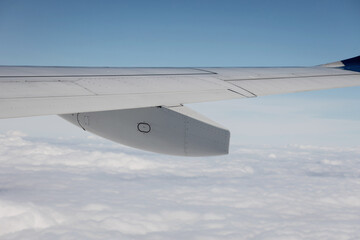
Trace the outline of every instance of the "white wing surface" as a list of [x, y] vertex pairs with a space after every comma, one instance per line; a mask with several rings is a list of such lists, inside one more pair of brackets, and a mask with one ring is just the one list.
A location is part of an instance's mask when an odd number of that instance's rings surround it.
[[[225, 134], [224, 140], [212, 145], [222, 149], [221, 154], [227, 152], [228, 138], [228, 133], [225, 129], [211, 125], [207, 121], [202, 122], [187, 114], [188, 110], [181, 110], [186, 113], [172, 113], [175, 111], [160, 111], [153, 107], [161, 106], [170, 107], [190, 103], [211, 101], [240, 98], [248, 98], [267, 95], [345, 87], [360, 86], [360, 56], [334, 63], [313, 67], [261, 68], [109, 68], [87, 67], [42, 67], [20, 66], [0, 66], [0, 118], [7, 118], [58, 114], [85, 129], [83, 121], [88, 122], [90, 117], [96, 120], [96, 124], [91, 127], [87, 126], [89, 130], [101, 136], [101, 119], [108, 119], [114, 116], [118, 118], [126, 112], [120, 112], [125, 109], [144, 109], [140, 111], [129, 112], [135, 119], [129, 118], [123, 121], [129, 124], [133, 120], [135, 125], [139, 124], [137, 117], [147, 118], [149, 111], [153, 117], [148, 120], [163, 122], [167, 119], [172, 119], [180, 124], [184, 120], [183, 128], [178, 128], [185, 133], [188, 126], [200, 126], [215, 132], [220, 131]], [[191, 139], [185, 134], [185, 139], [182, 150], [173, 153], [179, 155], [188, 155], [187, 141], [195, 141], [199, 143], [198, 138], [209, 138], [206, 132], [199, 132], [197, 138]], [[196, 155], [217, 155], [211, 152], [203, 152], [204, 146], [200, 152], [195, 149]], [[166, 139], [166, 135], [162, 129], [156, 136]], [[152, 150], [142, 142], [143, 149]], [[157, 120], [159, 114], [165, 116]], [[109, 139], [119, 139], [116, 135]], [[118, 142], [130, 142], [126, 139]], [[84, 119], [79, 119], [79, 112]], [[95, 115], [90, 112], [101, 112]], [[117, 111], [115, 114], [108, 111]]]
[[314, 90], [354, 86], [360, 86], [360, 74], [355, 67], [350, 67], [359, 63], [359, 56], [345, 66], [333, 68], [322, 66], [306, 68], [169, 68], [108, 68], [76, 67], [28, 67], [0, 66], [0, 118], [23, 117], [28, 116], [111, 110], [158, 106], [170, 106], [189, 103], [249, 97]]

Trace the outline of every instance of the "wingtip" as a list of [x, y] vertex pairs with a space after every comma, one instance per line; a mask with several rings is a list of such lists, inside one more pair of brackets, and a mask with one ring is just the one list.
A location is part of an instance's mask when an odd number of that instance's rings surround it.
[[355, 57], [351, 58], [341, 61], [344, 65], [343, 69], [353, 71], [360, 72], [360, 56]]
[[320, 65], [322, 67], [337, 68], [341, 68], [347, 70], [353, 71], [360, 72], [360, 55], [358, 56], [340, 61], [326, 64]]
[[352, 58], [351, 58], [341, 61], [345, 66], [360, 66], [360, 55]]

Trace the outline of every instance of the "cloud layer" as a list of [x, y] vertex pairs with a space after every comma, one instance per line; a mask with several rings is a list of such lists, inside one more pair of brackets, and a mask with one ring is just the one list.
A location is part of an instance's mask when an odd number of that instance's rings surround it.
[[256, 146], [233, 146], [230, 156], [211, 158], [183, 158], [144, 153], [96, 139], [90, 139], [84, 142], [73, 140], [56, 140], [32, 139], [19, 132], [10, 132], [0, 135], [0, 239], [7, 239], [337, 239], [360, 239], [360, 148], [332, 148], [294, 145], [282, 147]]

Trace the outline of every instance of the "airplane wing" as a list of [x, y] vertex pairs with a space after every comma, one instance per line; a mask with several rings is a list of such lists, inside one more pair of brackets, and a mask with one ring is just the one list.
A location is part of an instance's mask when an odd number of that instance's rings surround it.
[[[116, 68], [82, 67], [42, 67], [20, 66], [0, 66], [0, 118], [8, 118], [58, 114], [84, 129], [109, 139], [131, 146], [152, 151], [178, 155], [213, 155], [227, 153], [229, 140], [229, 134], [227, 130], [202, 116], [193, 113], [182, 105], [190, 103], [242, 98], [248, 98], [267, 95], [345, 87], [360, 86], [360, 56], [353, 58], [334, 63], [311, 67], [261, 68]], [[119, 123], [126, 128], [115, 133], [111, 129], [120, 129]], [[171, 143], [170, 150], [164, 150], [164, 143]], [[133, 125], [134, 132], [122, 134]], [[187, 143], [192, 134], [198, 136]], [[170, 136], [176, 136], [174, 142], [169, 141]], [[158, 127], [161, 131], [154, 127], [158, 122], [163, 122]], [[110, 129], [103, 129], [106, 124]], [[220, 135], [224, 137], [219, 140]], [[207, 130], [198, 130], [203, 128]]]

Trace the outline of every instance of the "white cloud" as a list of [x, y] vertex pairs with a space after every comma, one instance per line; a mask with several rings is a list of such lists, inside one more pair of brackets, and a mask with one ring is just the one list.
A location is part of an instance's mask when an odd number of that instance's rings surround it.
[[31, 203], [23, 203], [19, 204], [12, 202], [0, 201], [0, 236], [28, 229], [39, 230], [51, 227], [52, 226], [60, 224], [65, 220], [63, 216], [49, 208], [38, 206]]
[[259, 146], [232, 146], [231, 155], [214, 158], [189, 158], [171, 157], [137, 151], [97, 139], [88, 139], [83, 142], [75, 140], [46, 140], [32, 139], [19, 132], [9, 132], [0, 136], [0, 239], [7, 239], [337, 239], [358, 239], [360, 235], [359, 225], [360, 215], [360, 147], [319, 147], [308, 145], [290, 145], [283, 147]]

